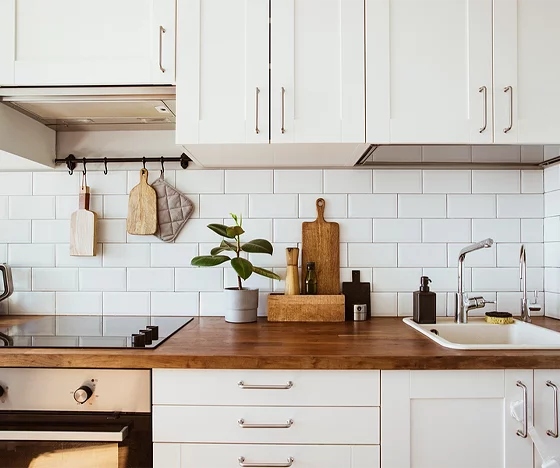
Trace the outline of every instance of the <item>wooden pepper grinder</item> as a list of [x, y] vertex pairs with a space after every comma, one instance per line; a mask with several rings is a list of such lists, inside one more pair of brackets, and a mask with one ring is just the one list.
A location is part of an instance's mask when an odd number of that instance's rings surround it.
[[300, 291], [298, 271], [298, 266], [299, 248], [286, 248], [286, 253], [287, 269], [285, 291], [285, 295], [299, 295]]

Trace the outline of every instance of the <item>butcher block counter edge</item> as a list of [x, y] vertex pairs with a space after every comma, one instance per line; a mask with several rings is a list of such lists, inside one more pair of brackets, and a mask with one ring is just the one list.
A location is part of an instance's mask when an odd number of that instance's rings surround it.
[[[397, 317], [377, 318], [364, 322], [322, 323], [271, 323], [262, 318], [251, 324], [229, 324], [221, 317], [201, 317], [194, 320], [154, 350], [120, 349], [76, 349], [12, 348], [0, 349], [0, 367], [122, 368], [265, 369], [401, 370], [448, 369], [551, 369], [560, 368], [560, 351], [513, 350], [507, 351], [466, 351], [443, 348], [406, 325]], [[535, 324], [560, 331], [560, 320], [541, 317], [533, 319]]]

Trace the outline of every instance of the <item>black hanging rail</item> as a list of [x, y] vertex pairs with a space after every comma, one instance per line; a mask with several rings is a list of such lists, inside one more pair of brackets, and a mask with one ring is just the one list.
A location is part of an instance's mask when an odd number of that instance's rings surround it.
[[107, 174], [108, 171], [107, 166], [108, 163], [142, 163], [144, 167], [146, 163], [154, 162], [161, 163], [163, 171], [163, 164], [167, 162], [179, 162], [182, 168], [186, 169], [191, 161], [193, 160], [184, 153], [179, 157], [132, 157], [124, 158], [77, 158], [72, 154], [65, 158], [61, 159], [55, 159], [55, 164], [66, 164], [70, 175], [72, 175], [74, 170], [78, 164], [83, 164], [85, 171], [85, 166], [90, 163], [101, 163], [105, 165], [104, 173]]

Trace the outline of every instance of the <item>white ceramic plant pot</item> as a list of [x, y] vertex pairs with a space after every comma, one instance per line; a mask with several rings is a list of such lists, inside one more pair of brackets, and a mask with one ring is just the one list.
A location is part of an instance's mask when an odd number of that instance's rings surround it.
[[259, 290], [245, 288], [241, 290], [234, 288], [225, 288], [224, 293], [225, 321], [232, 323], [246, 323], [255, 322], [257, 319], [258, 297]]

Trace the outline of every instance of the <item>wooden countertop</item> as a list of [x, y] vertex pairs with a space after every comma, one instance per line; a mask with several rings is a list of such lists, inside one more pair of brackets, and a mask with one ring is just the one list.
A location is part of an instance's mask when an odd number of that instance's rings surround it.
[[[438, 345], [403, 323], [401, 318], [378, 318], [365, 322], [323, 323], [269, 323], [264, 318], [253, 324], [228, 324], [220, 317], [196, 318], [155, 350], [115, 349], [105, 350], [99, 349], [0, 348], [0, 367], [136, 368], [281, 369], [447, 369], [560, 368], [560, 351], [464, 351], [447, 349]], [[560, 320], [549, 318], [534, 318], [535, 324], [560, 331]]]

